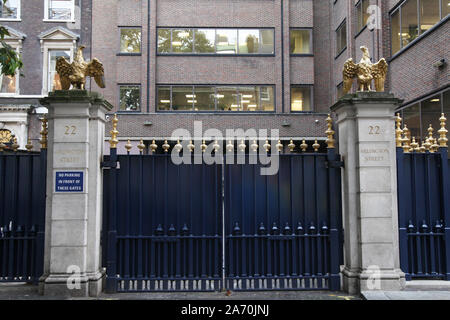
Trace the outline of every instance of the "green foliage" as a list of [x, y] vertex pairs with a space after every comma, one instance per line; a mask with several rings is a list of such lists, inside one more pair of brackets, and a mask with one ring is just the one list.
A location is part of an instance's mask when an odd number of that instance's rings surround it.
[[[1, 44], [0, 52], [0, 56], [1, 74], [13, 76], [15, 75], [16, 71], [22, 69], [23, 65], [20, 55], [9, 45], [4, 41], [5, 36], [9, 36], [10, 35], [6, 27], [0, 25], [0, 46]], [[4, 7], [7, 0], [2, 0]]]

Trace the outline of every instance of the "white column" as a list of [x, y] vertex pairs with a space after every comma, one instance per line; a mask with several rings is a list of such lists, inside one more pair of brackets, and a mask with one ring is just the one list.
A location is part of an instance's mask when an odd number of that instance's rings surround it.
[[41, 100], [41, 104], [48, 106], [49, 130], [47, 177], [46, 237], [44, 275], [41, 279], [41, 293], [46, 295], [85, 296], [97, 296], [102, 290], [102, 276], [100, 258], [100, 238], [102, 206], [102, 174], [100, 166], [103, 154], [103, 146], [105, 114], [112, 107], [97, 94], [79, 90], [73, 91], [57, 91], [49, 94], [49, 97]]
[[395, 134], [395, 121], [394, 110], [401, 102], [391, 94], [374, 92], [360, 92], [353, 95], [347, 95], [331, 108], [337, 115], [337, 120], [339, 139], [339, 149], [345, 164], [342, 177], [343, 193], [344, 255], [345, 264], [343, 275], [344, 290], [352, 294], [368, 290], [401, 290], [404, 286], [405, 279], [404, 274], [399, 268], [398, 221]]

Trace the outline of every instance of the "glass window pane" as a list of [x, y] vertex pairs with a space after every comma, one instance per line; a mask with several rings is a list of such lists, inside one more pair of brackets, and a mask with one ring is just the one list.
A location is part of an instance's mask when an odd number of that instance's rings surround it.
[[361, 0], [356, 7], [357, 21], [357, 31], [361, 30], [363, 26], [363, 21], [362, 4], [362, 0]]
[[274, 52], [274, 31], [272, 30], [261, 30], [261, 42], [260, 53], [269, 54], [273, 54]]
[[0, 18], [10, 19], [14, 19], [17, 18], [19, 0], [7, 0], [6, 3], [0, 2]]
[[259, 91], [257, 87], [253, 86], [247, 86], [245, 87], [238, 87], [239, 97], [238, 101], [240, 106], [239, 110], [244, 111], [257, 111], [260, 109], [259, 104]]
[[158, 86], [157, 97], [157, 109], [160, 110], [165, 111], [170, 110], [170, 87], [168, 86]]
[[237, 52], [237, 30], [235, 29], [217, 29], [216, 32], [216, 45], [217, 53], [224, 54], [236, 54]]
[[401, 9], [401, 13], [402, 19], [401, 17], [402, 29], [402, 47], [406, 46], [406, 45], [418, 37], [418, 28], [417, 5], [417, 1], [413, 1], [409, 0], [411, 1], [406, 1], [404, 5], [402, 5]]
[[290, 52], [294, 54], [307, 54], [311, 53], [310, 42], [310, 34], [311, 34], [310, 30], [291, 30], [290, 33]]
[[217, 106], [217, 110], [220, 111], [237, 111], [239, 110], [237, 91], [237, 87], [224, 86], [222, 87], [216, 87], [217, 95], [216, 93]]
[[194, 111], [215, 111], [215, 88], [211, 86], [197, 86], [195, 87], [194, 88], [194, 94], [193, 98], [194, 106]]
[[347, 35], [346, 22], [345, 22], [342, 27], [340, 31], [341, 31], [341, 35], [340, 38], [341, 42], [340, 46], [342, 51], [346, 46], [347, 42]]
[[48, 13], [48, 18], [50, 19], [65, 20], [71, 20], [72, 18], [72, 10], [74, 5], [73, 0], [48, 0], [49, 2], [48, 8], [49, 12]]
[[258, 53], [259, 51], [259, 30], [241, 29], [239, 31], [239, 52], [240, 54], [253, 53]]
[[274, 88], [271, 86], [261, 86], [260, 89], [260, 95], [261, 111], [274, 111], [275, 109], [274, 96]]
[[370, 1], [368, 0], [362, 0], [362, 16], [363, 14], [362, 27], [364, 27], [367, 23], [367, 21], [369, 17], [370, 16], [368, 12], [368, 8], [370, 4]]
[[[406, 124], [411, 133], [411, 137], [421, 137], [424, 135], [423, 130], [421, 127], [420, 114], [420, 106], [418, 103], [404, 109], [403, 110], [403, 118], [404, 124]], [[426, 134], [426, 130], [425, 128], [425, 132]]]
[[448, 119], [450, 119], [450, 90], [448, 90], [443, 93], [443, 111]]
[[169, 29], [158, 29], [158, 53], [168, 53], [170, 52], [171, 44], [171, 30]]
[[172, 89], [172, 110], [181, 111], [188, 110], [192, 111], [193, 107], [193, 90], [192, 86], [173, 86]]
[[442, 18], [446, 17], [449, 13], [450, 15], [450, 0], [442, 0]]
[[340, 99], [344, 94], [343, 87], [343, 83], [340, 83], [337, 87], [337, 99]]
[[440, 127], [440, 123], [439, 119], [441, 115], [442, 111], [441, 104], [441, 95], [439, 94], [425, 100], [421, 102], [422, 124], [423, 132], [421, 133], [425, 136], [427, 132], [426, 130], [429, 126], [431, 123], [434, 129], [435, 135]]
[[311, 111], [311, 89], [312, 88], [304, 86], [306, 87], [292, 87], [291, 90], [291, 111]]
[[420, 0], [420, 32], [422, 33], [428, 30], [440, 20], [439, 1], [441, 0]]
[[392, 50], [392, 54], [394, 54], [400, 50], [400, 43], [401, 39], [400, 28], [400, 17], [399, 10], [397, 10], [391, 17], [391, 32]]
[[177, 30], [172, 30], [172, 52], [177, 53], [189, 53], [193, 52], [193, 34], [192, 29], [175, 29]]
[[0, 75], [0, 93], [9, 93], [14, 94], [16, 91], [16, 76], [2, 75]]
[[48, 92], [50, 92], [56, 90], [62, 90], [60, 78], [56, 71], [56, 62], [57, 58], [62, 57], [66, 58], [69, 62], [70, 60], [70, 51], [50, 50], [48, 52], [49, 61], [48, 66]]
[[120, 30], [121, 34], [120, 43], [120, 52], [123, 53], [140, 53], [141, 49], [141, 30], [138, 28], [121, 28]]
[[202, 53], [214, 53], [215, 51], [215, 29], [196, 29], [195, 32], [195, 52]]
[[122, 111], [140, 111], [140, 86], [120, 86], [120, 95], [119, 110]]

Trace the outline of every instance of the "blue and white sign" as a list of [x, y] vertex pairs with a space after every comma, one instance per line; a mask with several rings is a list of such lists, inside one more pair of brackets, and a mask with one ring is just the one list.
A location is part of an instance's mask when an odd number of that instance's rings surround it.
[[84, 186], [83, 182], [84, 172], [82, 171], [57, 171], [55, 175], [55, 192], [84, 192]]

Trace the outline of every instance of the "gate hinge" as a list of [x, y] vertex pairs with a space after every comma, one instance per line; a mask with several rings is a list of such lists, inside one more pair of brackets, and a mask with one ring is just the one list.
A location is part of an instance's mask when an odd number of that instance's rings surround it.
[[343, 168], [344, 166], [344, 162], [342, 161], [327, 161], [326, 163], [326, 167], [329, 168]]
[[120, 169], [120, 162], [118, 161], [103, 161], [105, 162], [101, 162], [101, 168], [106, 169], [112, 169], [110, 168]]

